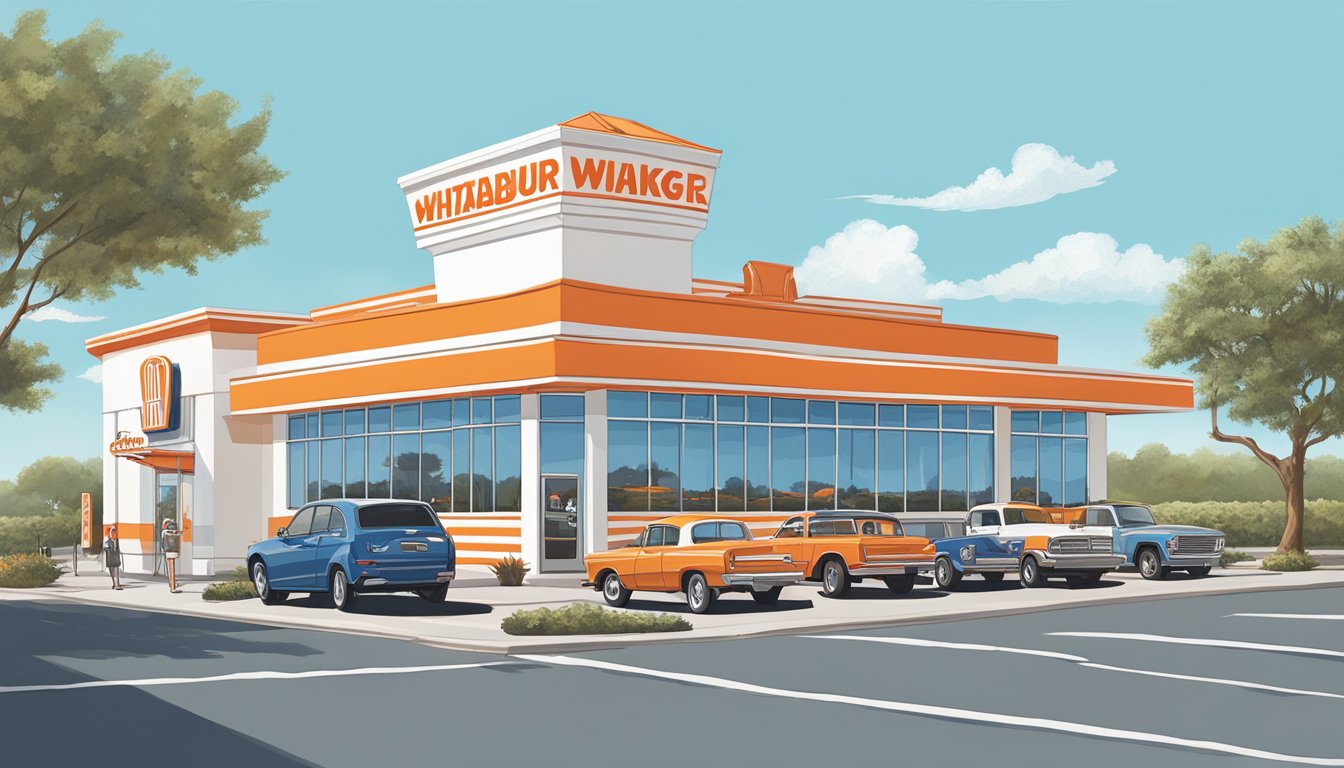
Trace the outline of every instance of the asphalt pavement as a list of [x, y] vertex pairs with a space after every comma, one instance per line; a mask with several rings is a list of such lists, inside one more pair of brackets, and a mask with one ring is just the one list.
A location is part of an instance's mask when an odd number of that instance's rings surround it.
[[646, 645], [579, 653], [512, 656], [444, 650], [406, 642], [43, 600], [0, 601], [0, 751], [7, 766], [197, 766], [684, 766], [690, 762], [750, 766], [881, 765], [1190, 766], [1344, 765], [1344, 588], [1319, 588], [1135, 602], [890, 628], [724, 641]]

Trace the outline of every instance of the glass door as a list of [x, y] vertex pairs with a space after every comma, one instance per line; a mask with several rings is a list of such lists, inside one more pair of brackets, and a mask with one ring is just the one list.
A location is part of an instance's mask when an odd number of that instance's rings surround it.
[[579, 479], [577, 475], [543, 475], [541, 485], [542, 530], [541, 563], [541, 572], [574, 571], [582, 570], [582, 550], [580, 534], [583, 516], [580, 506]]
[[178, 567], [178, 576], [189, 572], [190, 548], [190, 538], [187, 534], [191, 526], [191, 514], [193, 502], [193, 475], [161, 472], [156, 475], [156, 492], [154, 522], [154, 575], [166, 573], [164, 558], [162, 533], [164, 529], [164, 522], [171, 519], [182, 534]]

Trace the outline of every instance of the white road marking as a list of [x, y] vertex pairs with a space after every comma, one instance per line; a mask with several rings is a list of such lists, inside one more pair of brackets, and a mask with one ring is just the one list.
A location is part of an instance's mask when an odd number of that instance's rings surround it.
[[1054, 632], [1045, 634], [1052, 636], [1058, 636], [1109, 639], [1121, 639], [1172, 644], [1279, 652], [1300, 655], [1318, 656], [1332, 658], [1344, 658], [1344, 652], [1318, 648], [1255, 643], [1229, 640], [1180, 637], [1130, 633], [1083, 632]]
[[1287, 688], [1244, 681], [1194, 676], [1119, 667], [1088, 662], [1080, 664], [1080, 666], [1109, 671], [1124, 672], [1141, 675], [1223, 685], [1297, 695], [1339, 699], [1344, 699], [1344, 695], [1318, 691]]
[[134, 687], [146, 687], [246, 680], [280, 680], [372, 675], [408, 674], [515, 665], [511, 660], [477, 663], [405, 667], [373, 667], [338, 670], [318, 670], [299, 672], [260, 671], [234, 673], [202, 677], [176, 677], [86, 681], [77, 683], [0, 686], [0, 694], [42, 691], [56, 691], [123, 686]]
[[1344, 615], [1314, 614], [1294, 614], [1272, 613], [1237, 613], [1224, 617], [1247, 617], [1262, 618], [1285, 619], [1320, 620], [1344, 621]]
[[581, 667], [675, 681], [708, 687], [760, 695], [814, 702], [840, 703], [874, 709], [985, 724], [1002, 725], [1123, 741], [1153, 744], [1307, 765], [1344, 766], [1344, 759], [1290, 755], [1217, 742], [1090, 725], [1081, 723], [994, 713], [955, 708], [844, 695], [775, 688], [710, 676], [670, 672], [584, 658], [520, 654], [513, 658], [554, 665]]
[[823, 635], [819, 636], [804, 636], [810, 639], [850, 640], [912, 646], [974, 651], [993, 651], [1050, 658], [1074, 662], [1088, 662], [1087, 658], [1069, 654], [1041, 650], [1025, 649], [978, 644], [949, 642], [911, 638], [842, 635]]

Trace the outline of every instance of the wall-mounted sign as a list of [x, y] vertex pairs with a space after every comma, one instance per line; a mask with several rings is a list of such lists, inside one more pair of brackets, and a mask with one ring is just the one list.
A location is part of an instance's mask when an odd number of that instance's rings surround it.
[[147, 445], [146, 437], [138, 436], [122, 435], [109, 444], [109, 452], [115, 456], [138, 454], [145, 452]]
[[85, 549], [91, 549], [95, 544], [94, 540], [92, 498], [90, 493], [86, 492], [81, 494], [81, 547]]
[[167, 357], [159, 355], [144, 359], [140, 369], [140, 379], [142, 396], [141, 425], [143, 432], [148, 433], [177, 430], [179, 424], [179, 414], [180, 374], [177, 367]]

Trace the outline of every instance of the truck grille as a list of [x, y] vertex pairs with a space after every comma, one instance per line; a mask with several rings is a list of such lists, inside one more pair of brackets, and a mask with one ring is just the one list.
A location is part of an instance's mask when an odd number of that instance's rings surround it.
[[1182, 535], [1175, 537], [1175, 547], [1174, 552], [1180, 554], [1216, 554], [1219, 537], [1202, 535]]
[[1059, 538], [1052, 541], [1048, 547], [1051, 552], [1063, 554], [1095, 552], [1111, 552], [1113, 543], [1109, 537], [1099, 536], [1091, 536], [1089, 537], [1079, 537]]

